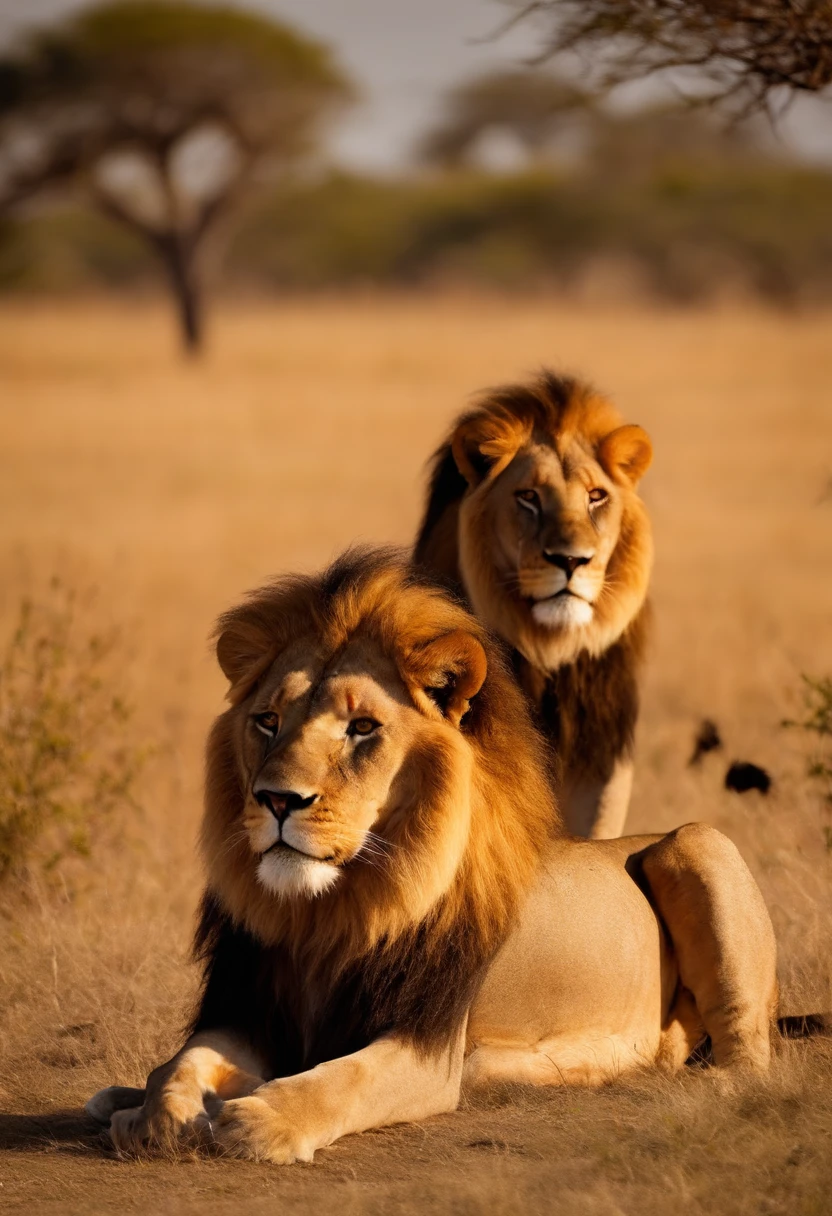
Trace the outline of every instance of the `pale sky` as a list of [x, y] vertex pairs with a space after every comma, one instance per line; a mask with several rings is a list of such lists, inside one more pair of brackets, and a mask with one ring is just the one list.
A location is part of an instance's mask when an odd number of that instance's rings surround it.
[[[362, 90], [363, 99], [346, 117], [333, 137], [333, 154], [342, 162], [361, 169], [394, 172], [405, 165], [417, 139], [439, 112], [444, 91], [464, 78], [495, 67], [517, 66], [536, 48], [533, 30], [527, 26], [495, 39], [492, 35], [508, 12], [500, 0], [253, 0], [244, 6], [281, 18], [328, 43]], [[806, 157], [832, 162], [832, 100], [799, 99], [780, 127], [785, 140]], [[84, 6], [84, 0], [0, 0], [0, 41], [7, 43], [30, 24], [48, 21]]]

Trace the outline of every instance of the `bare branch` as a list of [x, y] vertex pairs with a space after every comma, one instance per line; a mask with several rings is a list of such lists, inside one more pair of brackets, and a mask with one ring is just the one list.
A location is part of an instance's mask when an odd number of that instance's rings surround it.
[[715, 100], [736, 101], [750, 109], [768, 109], [771, 97], [781, 91], [818, 93], [832, 86], [832, 0], [530, 0], [507, 0], [516, 7], [513, 23], [532, 18], [547, 24], [540, 61], [565, 52], [587, 53], [600, 61], [607, 87], [669, 68], [699, 69], [709, 77]]
[[157, 247], [165, 236], [164, 232], [146, 222], [115, 196], [95, 182], [91, 182], [88, 187], [89, 193], [93, 202], [105, 215], [129, 228], [144, 239]]

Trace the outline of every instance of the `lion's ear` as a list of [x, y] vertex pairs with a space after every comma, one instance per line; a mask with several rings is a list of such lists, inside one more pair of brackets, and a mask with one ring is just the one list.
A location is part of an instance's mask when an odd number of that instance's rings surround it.
[[628, 424], [619, 427], [606, 436], [601, 443], [598, 454], [600, 462], [610, 476], [617, 480], [625, 477], [634, 487], [647, 471], [652, 461], [653, 450], [651, 441], [645, 430], [638, 425]]
[[217, 638], [216, 651], [218, 662], [230, 685], [228, 698], [233, 704], [237, 704], [248, 695], [254, 685], [275, 658], [275, 643], [273, 637], [255, 616], [244, 611], [228, 614], [222, 618]]
[[462, 419], [457, 426], [451, 441], [452, 452], [458, 469], [473, 488], [489, 476], [494, 477], [506, 467], [521, 446], [524, 436], [524, 430], [516, 420], [496, 418], [492, 415], [479, 413]]
[[487, 660], [485, 651], [478, 639], [463, 630], [455, 630], [419, 648], [410, 655], [409, 666], [416, 684], [417, 700], [424, 698], [437, 706], [448, 720], [457, 727], [468, 710], [470, 700], [480, 691], [487, 673]]

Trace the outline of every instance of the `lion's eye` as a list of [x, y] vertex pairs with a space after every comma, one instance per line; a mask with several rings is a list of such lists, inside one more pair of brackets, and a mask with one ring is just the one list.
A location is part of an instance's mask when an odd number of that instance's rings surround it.
[[606, 490], [600, 487], [597, 487], [590, 490], [588, 496], [590, 504], [596, 505], [605, 501], [609, 496]]
[[535, 512], [539, 510], [540, 504], [539, 497], [536, 491], [532, 489], [523, 489], [515, 492], [515, 497], [520, 505]]
[[352, 720], [349, 724], [346, 732], [348, 736], [366, 736], [371, 734], [378, 728], [380, 724], [372, 718], [366, 717], [361, 717]]
[[263, 734], [270, 738], [274, 738], [278, 732], [279, 726], [279, 717], [275, 712], [268, 712], [260, 713], [253, 716], [253, 721], [256, 728]]

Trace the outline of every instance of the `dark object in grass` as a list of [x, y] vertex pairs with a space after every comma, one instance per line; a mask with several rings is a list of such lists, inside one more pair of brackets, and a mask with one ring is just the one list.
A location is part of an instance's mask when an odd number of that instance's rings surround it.
[[[832, 1012], [791, 1015], [779, 1017], [776, 1022], [777, 1030], [783, 1039], [804, 1039], [818, 1037], [832, 1037]], [[710, 1036], [705, 1036], [691, 1054], [686, 1063], [687, 1067], [700, 1068], [712, 1066], [714, 1062]]]
[[733, 762], [726, 773], [725, 782], [725, 788], [740, 793], [744, 793], [750, 790], [757, 790], [765, 795], [769, 792], [772, 782], [768, 773], [762, 768], [750, 762]]
[[694, 742], [694, 750], [688, 763], [690, 767], [701, 763], [702, 756], [723, 746], [721, 737], [715, 723], [709, 719], [703, 719]]
[[817, 1036], [832, 1037], [832, 1012], [784, 1016], [777, 1019], [777, 1025], [781, 1035], [785, 1038], [792, 1039], [800, 1039]]

